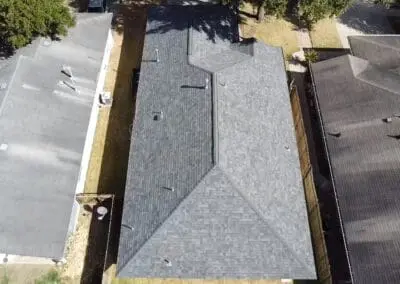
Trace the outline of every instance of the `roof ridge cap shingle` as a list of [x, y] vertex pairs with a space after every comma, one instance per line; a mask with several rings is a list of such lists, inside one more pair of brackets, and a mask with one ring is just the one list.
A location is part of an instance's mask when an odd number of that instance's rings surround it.
[[287, 244], [285, 240], [281, 238], [279, 234], [275, 231], [274, 226], [270, 224], [253, 204], [239, 188], [234, 184], [229, 175], [225, 173], [225, 172], [221, 167], [220, 169], [221, 171], [224, 176], [229, 182], [231, 184], [233, 189], [246, 201], [249, 206], [263, 221], [270, 229], [271, 233], [279, 240], [280, 240], [282, 244], [287, 250], [291, 252], [292, 257], [306, 270], [312, 274], [316, 272], [310, 270], [308, 265], [304, 263], [295, 251]]
[[400, 36], [396, 35], [393, 35], [388, 34], [384, 35], [364, 35], [350, 36], [348, 37], [350, 45], [351, 50], [352, 48], [352, 46], [351, 39], [360, 40], [369, 43], [377, 45], [383, 47], [389, 48], [396, 51], [400, 52], [400, 47], [394, 46], [389, 45], [381, 42], [370, 40], [371, 36], [378, 38], [379, 37], [388, 37], [386, 36], [395, 37], [399, 37], [400, 39]]

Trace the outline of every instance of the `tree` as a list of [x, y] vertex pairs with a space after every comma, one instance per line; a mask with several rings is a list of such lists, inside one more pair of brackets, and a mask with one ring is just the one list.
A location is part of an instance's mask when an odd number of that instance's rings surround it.
[[377, 4], [381, 4], [388, 8], [392, 5], [395, 4], [400, 4], [400, 0], [375, 0], [374, 3]]
[[350, 4], [353, 0], [301, 0], [299, 7], [299, 15], [302, 20], [306, 22], [307, 25], [311, 26], [320, 20], [328, 16], [336, 16], [342, 13]]
[[279, 17], [283, 17], [285, 14], [287, 8], [288, 2], [288, 0], [259, 0], [258, 5], [257, 15], [258, 21], [262, 21], [264, 18], [265, 14], [272, 15]]
[[67, 34], [68, 28], [74, 26], [75, 20], [69, 9], [66, 5], [64, 0], [0, 0], [0, 44], [7, 45], [12, 48], [19, 48], [29, 43], [35, 38], [39, 36], [48, 36], [54, 39], [58, 36], [62, 36]]

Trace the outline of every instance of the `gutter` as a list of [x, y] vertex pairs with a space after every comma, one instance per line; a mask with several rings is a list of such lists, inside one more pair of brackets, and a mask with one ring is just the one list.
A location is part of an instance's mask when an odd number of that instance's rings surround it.
[[328, 163], [329, 171], [331, 178], [332, 186], [336, 205], [339, 219], [340, 228], [342, 233], [347, 261], [349, 266], [350, 278], [351, 283], [354, 283], [352, 266], [351, 265], [349, 256], [349, 252], [347, 244], [347, 239], [345, 233], [344, 226], [342, 220], [341, 212], [338, 197], [337, 198], [336, 184], [332, 169], [331, 161], [325, 133], [325, 128], [323, 120], [321, 113], [320, 104], [318, 98], [313, 74], [311, 64], [309, 62], [308, 67], [310, 74], [314, 99], [316, 104], [316, 109], [318, 113], [319, 122], [321, 127], [321, 133], [326, 154]]

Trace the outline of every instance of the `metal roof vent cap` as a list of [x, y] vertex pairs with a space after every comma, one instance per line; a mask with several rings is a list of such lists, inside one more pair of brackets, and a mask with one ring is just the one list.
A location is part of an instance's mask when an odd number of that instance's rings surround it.
[[1, 144], [0, 145], [0, 151], [7, 151], [8, 147], [8, 144], [3, 143]]
[[172, 265], [171, 261], [169, 259], [165, 258], [164, 261], [164, 262], [167, 267], [171, 267]]

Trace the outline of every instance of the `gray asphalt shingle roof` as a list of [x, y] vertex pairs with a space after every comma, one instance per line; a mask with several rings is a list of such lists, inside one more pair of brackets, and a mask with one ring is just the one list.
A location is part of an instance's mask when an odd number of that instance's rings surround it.
[[[46, 39], [38, 39], [29, 46], [19, 51], [10, 59], [1, 61], [0, 80], [6, 82], [8, 87], [0, 93], [0, 144], [8, 145], [7, 151], [0, 151], [0, 186], [2, 190], [0, 224], [0, 251], [10, 254], [55, 258], [61, 258], [63, 255], [80, 168], [82, 155], [99, 72], [111, 22], [111, 14], [91, 15], [79, 14], [77, 18], [77, 24], [64, 39], [48, 44]], [[60, 82], [69, 78], [61, 72], [63, 63], [71, 66], [79, 93]], [[91, 39], [85, 39], [89, 34]]]
[[[119, 250], [118, 277], [215, 278], [291, 278], [312, 279], [316, 277], [300, 169], [283, 58], [281, 49], [255, 42], [231, 43], [238, 39], [236, 18], [229, 9], [220, 6], [210, 7], [166, 7], [155, 7], [149, 10], [136, 107], [136, 116], [132, 135]], [[154, 121], [153, 115], [162, 112], [162, 119]], [[154, 61], [156, 47], [160, 54], [158, 63]], [[206, 89], [206, 78], [210, 82]]]
[[[400, 76], [385, 68], [392, 68], [383, 57], [381, 64], [372, 64], [379, 56], [370, 61], [352, 56], [343, 56], [311, 65], [328, 151], [347, 246], [349, 259], [354, 283], [397, 283], [400, 278], [400, 206], [398, 201], [400, 197], [399, 185], [400, 181], [400, 149], [398, 140], [400, 121], [394, 117], [391, 123], [385, 123], [383, 119], [399, 114], [400, 96]], [[365, 52], [359, 45], [355, 54], [368, 54], [369, 46]], [[329, 135], [340, 133], [340, 137]], [[354, 44], [354, 38], [350, 38], [350, 42]], [[399, 44], [392, 49], [399, 49]], [[393, 62], [400, 58], [393, 57]], [[362, 42], [361, 36], [356, 38]], [[384, 51], [376, 51], [378, 55]]]
[[381, 67], [385, 69], [394, 69], [400, 67], [400, 37], [396, 35], [371, 35], [367, 36], [353, 36], [349, 37], [349, 42], [353, 55], [363, 59], [367, 60], [371, 63]]

